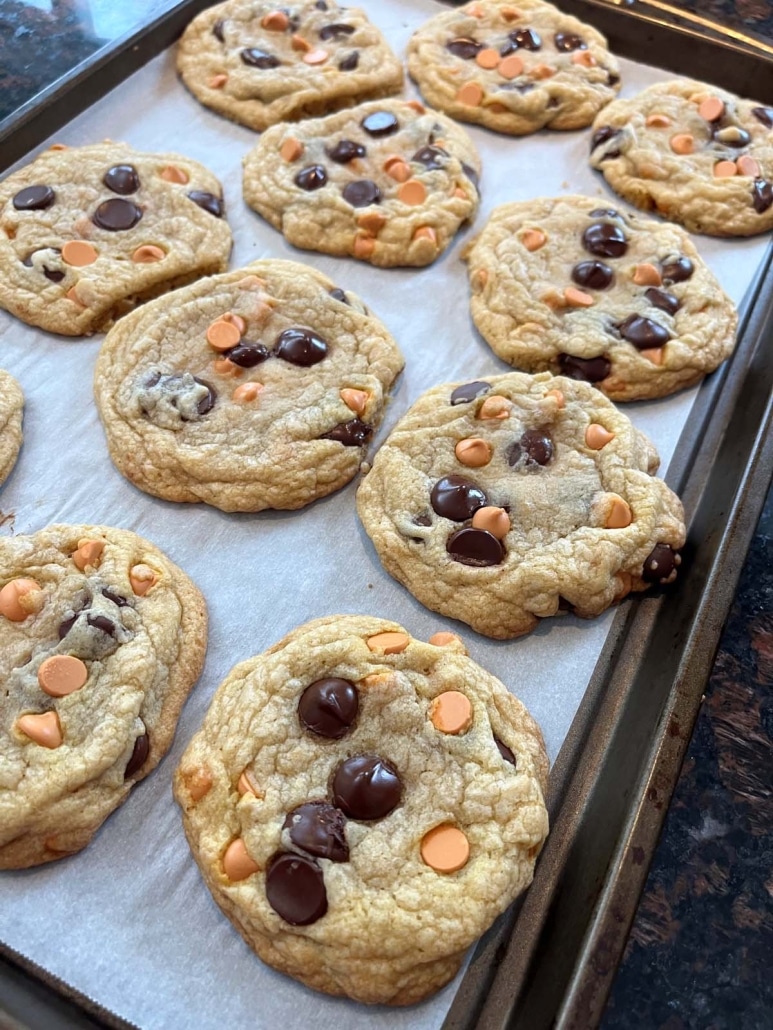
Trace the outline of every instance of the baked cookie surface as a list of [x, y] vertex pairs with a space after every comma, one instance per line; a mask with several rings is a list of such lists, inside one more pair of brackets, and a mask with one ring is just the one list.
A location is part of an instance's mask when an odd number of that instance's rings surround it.
[[605, 206], [597, 197], [567, 196], [507, 204], [495, 209], [486, 225], [467, 249], [473, 322], [494, 351], [507, 362], [527, 371], [551, 371], [591, 382], [616, 401], [661, 397], [697, 382], [729, 356], [734, 346], [737, 317], [734, 305], [700, 257], [686, 232], [677, 226], [646, 219]]
[[447, 247], [462, 224], [472, 220], [477, 212], [480, 159], [469, 136], [449, 119], [412, 102], [385, 99], [326, 117], [268, 129], [244, 160], [244, 194], [246, 202], [283, 233], [292, 245], [333, 254], [353, 256], [379, 266], [428, 265]]
[[177, 69], [185, 85], [202, 104], [253, 129], [262, 130], [278, 122], [319, 115], [369, 99], [398, 93], [403, 83], [403, 66], [362, 10], [340, 7], [332, 0], [303, 0], [279, 7], [265, 0], [227, 0], [200, 13], [184, 32], [178, 48]]
[[226, 511], [257, 511], [267, 508], [298, 508], [339, 488], [355, 476], [372, 433], [381, 420], [389, 388], [404, 364], [401, 353], [386, 329], [353, 294], [341, 290], [323, 274], [294, 262], [263, 260], [227, 274], [200, 281], [127, 316], [107, 336], [96, 363], [95, 395], [112, 459], [121, 472], [144, 491], [173, 501], [204, 501]]
[[4, 482], [14, 467], [22, 442], [22, 418], [24, 399], [21, 389], [15, 379], [7, 372], [0, 370], [0, 485]]
[[673, 579], [685, 533], [681, 502], [661, 480], [653, 478], [659, 459], [650, 441], [607, 399], [587, 383], [543, 373], [534, 376], [512, 373], [469, 383], [440, 385], [424, 393], [392, 430], [357, 492], [357, 511], [385, 569], [428, 608], [460, 620], [487, 636], [506, 639], [528, 632], [543, 618], [568, 609], [583, 617], [594, 617], [630, 592]]
[[201, 671], [206, 647], [207, 617], [203, 597], [187, 576], [154, 546], [131, 532], [102, 526], [53, 525], [33, 535], [0, 539], [0, 674], [5, 696], [0, 712], [0, 869], [23, 868], [60, 858], [84, 848], [106, 817], [124, 801], [133, 785], [153, 770], [170, 745], [181, 706]]
[[196, 278], [226, 269], [231, 247], [231, 231], [225, 220], [221, 188], [217, 179], [200, 164], [175, 154], [144, 154], [122, 143], [109, 142], [76, 148], [51, 148], [0, 183], [0, 305], [27, 323], [60, 334], [78, 336], [104, 330], [140, 302]]
[[693, 232], [719, 236], [751, 236], [773, 228], [773, 109], [705, 84], [685, 79], [655, 84], [631, 99], [615, 101], [595, 118], [590, 164], [604, 175], [610, 187], [631, 203], [683, 224]]
[[516, 4], [497, 0], [477, 0], [434, 16], [411, 37], [408, 50], [408, 69], [427, 103], [461, 121], [474, 122], [500, 132], [515, 135], [529, 134], [545, 127], [560, 130], [578, 129], [590, 125], [599, 110], [613, 99], [619, 88], [619, 65], [607, 49], [605, 38], [594, 28], [540, 0], [525, 0]]
[[315, 989], [369, 1003], [411, 1004], [453, 978], [468, 947], [532, 880], [534, 863], [548, 829], [542, 794], [548, 772], [541, 732], [522, 704], [496, 679], [467, 657], [463, 643], [452, 633], [437, 634], [429, 644], [414, 639], [398, 624], [367, 616], [333, 616], [302, 625], [263, 654], [237, 665], [218, 689], [203, 724], [181, 759], [174, 785], [191, 851], [214, 898], [262, 960]]

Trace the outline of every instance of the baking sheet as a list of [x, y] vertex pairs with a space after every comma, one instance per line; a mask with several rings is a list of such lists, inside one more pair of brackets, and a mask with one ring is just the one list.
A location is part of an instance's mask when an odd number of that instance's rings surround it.
[[[544, 622], [532, 635], [517, 641], [493, 642], [426, 610], [384, 572], [354, 513], [356, 483], [300, 512], [228, 515], [201, 505], [174, 505], [143, 494], [124, 481], [109, 461], [91, 393], [92, 368], [102, 338], [74, 342], [33, 330], [0, 311], [0, 364], [18, 377], [26, 394], [25, 442], [18, 466], [0, 493], [0, 533], [26, 533], [54, 521], [103, 522], [134, 530], [153, 540], [187, 571], [205, 594], [210, 608], [210, 644], [204, 673], [184, 709], [173, 751], [107, 822], [85, 853], [36, 870], [0, 874], [0, 939], [104, 1006], [145, 1028], [247, 1026], [266, 1028], [347, 1027], [428, 1029], [440, 1026], [454, 996], [456, 981], [427, 1002], [407, 1010], [373, 1009], [315, 994], [260, 964], [212, 901], [189, 854], [169, 784], [180, 753], [200, 723], [215, 689], [233, 664], [264, 649], [300, 622], [329, 613], [367, 612], [395, 619], [421, 639], [445, 627], [461, 633], [474, 657], [516, 691], [542, 725], [551, 759], [558, 753], [604, 642], [614, 613], [586, 623], [569, 616]], [[205, 163], [222, 179], [235, 241], [231, 268], [261, 257], [289, 257], [313, 265], [363, 298], [394, 334], [408, 360], [378, 441], [421, 392], [439, 381], [474, 379], [508, 370], [476, 335], [469, 320], [466, 267], [458, 258], [469, 231], [429, 270], [386, 270], [293, 249], [241, 201], [241, 158], [257, 137], [201, 108], [175, 79], [172, 52], [157, 58], [55, 136], [71, 146], [113, 137], [147, 150], [178, 151]], [[484, 162], [483, 199], [476, 230], [497, 203], [540, 195], [578, 192], [613, 197], [587, 164], [589, 131], [509, 139], [470, 127]], [[722, 241], [699, 237], [695, 243], [734, 300], [740, 303], [770, 240]], [[656, 443], [666, 467], [694, 401], [695, 389], [665, 400], [625, 406], [628, 414]], [[362, 3], [400, 53], [419, 23], [442, 7], [428, 0], [370, 0]], [[622, 61], [624, 96], [668, 76], [653, 69]]]

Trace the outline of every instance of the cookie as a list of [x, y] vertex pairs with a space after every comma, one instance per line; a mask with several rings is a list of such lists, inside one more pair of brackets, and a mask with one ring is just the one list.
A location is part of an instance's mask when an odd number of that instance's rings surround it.
[[200, 281], [148, 305], [126, 317], [108, 334], [96, 363], [95, 394], [111, 457], [122, 474], [148, 493], [174, 501], [204, 501], [226, 511], [257, 511], [267, 508], [298, 508], [341, 487], [356, 474], [375, 427], [380, 423], [390, 386], [404, 364], [398, 347], [383, 325], [368, 312], [356, 296], [335, 286], [325, 275], [294, 262], [263, 260], [229, 273]]
[[244, 160], [244, 195], [247, 202], [297, 247], [359, 258], [380, 267], [429, 265], [448, 245], [461, 225], [473, 219], [478, 206], [479, 157], [468, 135], [451, 121], [413, 101], [378, 101], [323, 118], [270, 128]]
[[4, 482], [14, 467], [22, 442], [22, 417], [24, 398], [18, 383], [11, 375], [0, 369], [0, 485]]
[[567, 196], [507, 204], [495, 209], [485, 227], [468, 248], [472, 316], [476, 326], [498, 356], [525, 371], [549, 371], [592, 382], [613, 400], [622, 401], [660, 397], [695, 383], [718, 366], [733, 350], [737, 320], [736, 308], [698, 254], [687, 233], [680, 228], [601, 206], [598, 198]]
[[189, 24], [180, 41], [176, 66], [184, 84], [202, 104], [231, 119], [258, 131], [279, 122], [320, 115], [363, 101], [400, 92], [403, 82], [403, 67], [379, 31], [360, 9], [339, 7], [333, 0], [303, 0], [279, 7], [263, 0], [229, 0], [204, 10]]
[[424, 393], [395, 427], [377, 454], [357, 493], [357, 511], [385, 569], [428, 608], [467, 623], [483, 635], [505, 639], [532, 631], [541, 619], [569, 609], [583, 617], [594, 617], [629, 593], [674, 579], [686, 533], [681, 503], [662, 481], [652, 477], [660, 461], [652, 444], [616, 407], [589, 384], [544, 373], [533, 376], [513, 373], [461, 384], [440, 385]]
[[203, 598], [188, 577], [154, 546], [133, 533], [110, 527], [55, 525], [32, 535], [0, 538], [0, 679], [4, 686], [0, 730], [0, 869], [24, 868], [61, 858], [85, 847], [107, 816], [125, 800], [132, 786], [152, 771], [170, 746], [181, 706], [202, 668], [206, 646], [207, 618]]
[[185, 751], [174, 781], [190, 848], [214, 899], [263, 961], [315, 989], [369, 1003], [410, 1004], [435, 991], [455, 975], [468, 947], [532, 880], [534, 863], [549, 828], [542, 795], [547, 777], [547, 759], [539, 729], [520, 701], [470, 658], [456, 635], [440, 632], [423, 644], [395, 623], [367, 616], [332, 616], [302, 625], [263, 654], [237, 665], [219, 687], [202, 727]]
[[684, 224], [690, 231], [717, 236], [751, 236], [773, 228], [773, 109], [698, 81], [676, 80], [655, 84], [631, 99], [614, 101], [597, 116], [593, 128], [591, 164], [617, 193], [639, 208], [655, 211], [666, 218]]
[[226, 269], [231, 247], [231, 232], [225, 220], [221, 188], [216, 178], [200, 164], [175, 154], [144, 154], [121, 143], [108, 142], [79, 148], [53, 147], [0, 183], [0, 305], [25, 322], [59, 334], [78, 336], [108, 329], [117, 318], [141, 302], [198, 277]]
[[605, 38], [594, 28], [540, 0], [521, 0], [516, 4], [494, 0], [476, 0], [435, 16], [413, 35], [408, 46], [408, 69], [427, 103], [459, 120], [477, 123], [495, 131], [515, 135], [529, 134], [545, 127], [558, 130], [571, 130], [589, 126], [598, 112], [616, 96], [620, 80], [618, 64], [608, 50]]

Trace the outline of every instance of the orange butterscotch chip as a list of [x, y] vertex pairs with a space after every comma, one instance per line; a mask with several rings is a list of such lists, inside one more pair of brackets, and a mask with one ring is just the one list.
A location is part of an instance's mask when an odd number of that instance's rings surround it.
[[266, 285], [265, 281], [253, 274], [251, 274], [239, 280], [236, 285], [240, 290], [251, 291], [261, 291]]
[[16, 729], [41, 746], [51, 749], [57, 748], [62, 744], [63, 736], [60, 723], [56, 712], [52, 711], [40, 714], [24, 714], [16, 721]]
[[445, 691], [432, 700], [429, 711], [431, 723], [441, 732], [453, 735], [464, 733], [472, 725], [473, 717], [472, 705], [467, 696], [459, 691]]
[[387, 217], [377, 211], [367, 211], [357, 216], [357, 225], [368, 233], [377, 234], [387, 222]]
[[42, 662], [38, 670], [38, 682], [42, 690], [50, 696], [55, 697], [61, 697], [66, 696], [82, 688], [88, 679], [88, 670], [83, 661], [76, 657], [68, 655], [53, 655]]
[[79, 294], [77, 288], [78, 284], [77, 283], [67, 291], [66, 298], [72, 302], [83, 308], [88, 306]]
[[662, 281], [661, 274], [657, 267], [650, 263], [642, 263], [635, 266], [633, 274], [633, 281], [638, 285], [657, 286], [661, 285]]
[[556, 74], [556, 69], [553, 68], [545, 64], [539, 64], [531, 69], [530, 73], [533, 78], [540, 80], [549, 78]]
[[725, 108], [725, 104], [719, 97], [713, 96], [709, 96], [702, 100], [698, 107], [698, 112], [701, 117], [710, 122], [716, 121], [723, 115]]
[[407, 182], [411, 177], [412, 173], [409, 164], [402, 159], [388, 159], [384, 164], [384, 169], [386, 174], [396, 181], [402, 183]]
[[536, 229], [527, 229], [522, 234], [520, 238], [524, 246], [528, 251], [533, 252], [544, 246], [547, 241], [547, 236], [542, 230]]
[[87, 266], [95, 262], [98, 256], [98, 252], [92, 244], [81, 240], [72, 240], [66, 242], [62, 248], [61, 255], [64, 262], [75, 267], [82, 267]]
[[465, 13], [470, 16], [478, 18], [484, 18], [485, 12], [478, 2], [474, 2], [465, 7]]
[[504, 20], [509, 22], [522, 17], [522, 12], [516, 7], [507, 6], [501, 8], [499, 13], [500, 13]]
[[414, 206], [422, 204], [426, 199], [427, 193], [426, 188], [420, 180], [411, 179], [401, 185], [398, 190], [398, 199], [402, 202], [408, 205]]
[[220, 351], [230, 350], [240, 342], [241, 334], [237, 326], [232, 322], [222, 319], [218, 319], [209, 326], [206, 333], [206, 337], [208, 342], [213, 349]]
[[84, 571], [87, 566], [97, 567], [105, 547], [105, 541], [96, 539], [80, 539], [77, 548], [71, 556], [74, 563], [79, 570]]
[[294, 162], [302, 156], [305, 148], [303, 143], [294, 137], [289, 137], [284, 140], [279, 149], [279, 153], [283, 160], [289, 163]]
[[394, 673], [390, 672], [381, 672], [377, 673], [372, 673], [367, 675], [358, 682], [366, 688], [373, 688], [383, 686], [393, 686], [395, 681]]
[[59, 143], [55, 143], [50, 146], [49, 149], [55, 151], [63, 151], [69, 149], [67, 145]]
[[367, 639], [366, 643], [369, 649], [374, 652], [382, 652], [385, 654], [396, 654], [400, 653], [406, 649], [411, 641], [408, 635], [402, 632], [397, 632], [387, 631], [372, 636]]
[[340, 390], [339, 394], [342, 400], [347, 407], [358, 415], [362, 415], [366, 408], [370, 395], [367, 391], [351, 388], [345, 388]]
[[596, 423], [592, 423], [587, 426], [585, 437], [585, 442], [588, 447], [595, 450], [600, 450], [615, 437], [615, 434], [605, 429], [602, 425]]
[[460, 199], [467, 199], [468, 195], [466, 191], [461, 187], [455, 187], [451, 195]]
[[557, 405], [559, 409], [563, 409], [565, 406], [565, 399], [563, 393], [557, 389], [552, 389], [554, 390], [547, 391], [545, 395], [546, 399], [551, 398]]
[[166, 256], [163, 249], [155, 245], [142, 245], [135, 250], [132, 255], [132, 261], [136, 263], [154, 263], [161, 260]]
[[244, 841], [240, 838], [237, 838], [230, 843], [223, 856], [222, 863], [224, 874], [234, 883], [245, 879], [259, 870], [259, 866], [248, 854]]
[[189, 180], [189, 176], [187, 172], [175, 165], [166, 165], [160, 173], [160, 177], [166, 181], [178, 184], [187, 184]]
[[456, 443], [455, 452], [457, 460], [468, 467], [481, 467], [486, 465], [491, 461], [492, 453], [492, 447], [487, 441], [480, 438], [466, 438]]
[[511, 529], [511, 519], [504, 509], [494, 506], [484, 506], [476, 511], [473, 516], [472, 523], [473, 528], [489, 532], [498, 539], [503, 539]]
[[663, 354], [664, 348], [648, 348], [639, 351], [639, 355], [652, 363], [656, 365], [662, 365], [663, 361]]
[[586, 50], [576, 50], [572, 55], [570, 60], [574, 64], [589, 68], [597, 65], [596, 59]]
[[235, 402], [246, 403], [256, 400], [261, 392], [265, 389], [264, 385], [256, 382], [248, 382], [240, 385], [235, 388], [232, 394], [232, 398]]
[[208, 87], [214, 89], [220, 89], [228, 82], [228, 75], [225, 73], [219, 73], [210, 77], [207, 82]]
[[716, 163], [713, 167], [713, 176], [717, 178], [727, 178], [735, 176], [737, 172], [737, 167], [735, 162], [731, 160], [724, 160]]
[[250, 794], [257, 798], [262, 798], [263, 794], [257, 787], [246, 769], [240, 775], [237, 785], [237, 790], [241, 795]]
[[375, 241], [370, 235], [364, 234], [359, 234], [354, 238], [353, 249], [354, 255], [359, 258], [367, 258], [371, 256], [375, 248]]
[[243, 370], [227, 358], [219, 358], [214, 361], [212, 367], [217, 374], [227, 376], [237, 376], [241, 374]]
[[434, 228], [430, 226], [419, 226], [414, 232], [412, 238], [416, 240], [421, 239], [426, 239], [436, 246], [437, 246], [437, 234]]
[[6, 583], [0, 590], [0, 614], [10, 621], [15, 622], [22, 622], [30, 615], [40, 610], [43, 602], [43, 594], [40, 586], [35, 580], [27, 578], [17, 578]]
[[564, 299], [566, 304], [573, 307], [588, 307], [594, 305], [594, 300], [592, 296], [574, 287], [567, 287], [564, 292]]
[[509, 417], [512, 407], [512, 402], [500, 395], [490, 395], [484, 399], [479, 408], [476, 417], [483, 420], [502, 420]]
[[633, 519], [632, 513], [630, 508], [626, 501], [619, 497], [615, 497], [612, 502], [607, 515], [606, 522], [606, 528], [625, 528], [630, 525]]
[[261, 20], [261, 26], [269, 31], [284, 31], [288, 28], [289, 22], [289, 16], [283, 11], [277, 10], [266, 13]]
[[139, 596], [143, 596], [158, 582], [158, 577], [151, 567], [143, 563], [134, 566], [130, 569], [129, 576], [131, 586], [134, 593]]
[[233, 324], [242, 336], [246, 331], [246, 322], [241, 316], [228, 311], [221, 316], [223, 321]]
[[199, 766], [189, 771], [187, 771], [182, 775], [190, 796], [193, 801], [199, 801], [209, 792], [213, 785], [213, 779], [212, 774], [209, 768], [205, 766]]
[[652, 113], [646, 119], [645, 123], [646, 127], [663, 128], [671, 126], [671, 119], [666, 115], [659, 113]]
[[321, 64], [328, 60], [329, 56], [328, 51], [320, 48], [308, 51], [310, 52], [304, 53], [303, 60], [304, 62], [310, 65], [316, 65]]
[[690, 154], [694, 152], [694, 138], [691, 134], [681, 133], [673, 136], [670, 140], [671, 149], [676, 153], [682, 155]]
[[483, 89], [478, 83], [472, 82], [467, 82], [457, 92], [455, 98], [460, 104], [473, 107], [480, 106], [483, 99], [484, 93]]
[[294, 50], [307, 52], [312, 49], [311, 45], [299, 35], [295, 34], [291, 38], [291, 45]]
[[510, 80], [522, 74], [524, 69], [523, 61], [517, 54], [512, 54], [503, 59], [498, 66], [498, 73], [504, 78]]
[[736, 164], [738, 174], [745, 176], [757, 177], [761, 175], [761, 168], [759, 164], [754, 158], [749, 155], [743, 155], [737, 159]]
[[419, 114], [424, 114], [426, 110], [423, 104], [416, 100], [411, 100], [406, 102], [406, 105]]
[[475, 59], [476, 63], [481, 67], [485, 69], [495, 69], [501, 60], [501, 56], [497, 50], [493, 48], [483, 48], [476, 54]]
[[459, 643], [460, 645], [462, 643], [461, 638], [457, 635], [453, 633], [444, 631], [440, 631], [430, 636], [428, 643], [432, 645], [441, 647]]
[[420, 850], [423, 861], [438, 873], [452, 873], [464, 867], [468, 861], [470, 851], [468, 839], [462, 831], [455, 827], [448, 824], [443, 824], [431, 830], [422, 838]]

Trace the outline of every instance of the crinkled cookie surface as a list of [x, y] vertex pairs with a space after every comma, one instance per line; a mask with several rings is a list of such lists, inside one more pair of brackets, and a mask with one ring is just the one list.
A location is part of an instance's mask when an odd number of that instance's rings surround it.
[[663, 396], [695, 383], [718, 366], [733, 350], [737, 320], [736, 308], [698, 254], [687, 233], [675, 226], [641, 218], [606, 206], [597, 198], [566, 196], [507, 204], [493, 210], [491, 217], [467, 251], [471, 289], [471, 309], [474, 323], [495, 352], [507, 362], [527, 371], [551, 371], [590, 381], [612, 399], [622, 401]]
[[469, 136], [449, 119], [414, 102], [387, 100], [374, 102], [326, 117], [270, 128], [244, 160], [244, 193], [246, 202], [283, 233], [294, 246], [335, 254], [353, 256], [378, 266], [421, 266], [429, 264], [447, 247], [460, 227], [475, 218], [481, 162]]
[[202, 104], [253, 129], [262, 130], [278, 122], [319, 115], [363, 101], [400, 92], [403, 82], [403, 67], [379, 31], [358, 8], [340, 7], [332, 0], [303, 0], [279, 7], [264, 0], [227, 0], [200, 13], [185, 30], [178, 48], [177, 67], [183, 82]]
[[676, 80], [653, 85], [631, 99], [614, 101], [594, 120], [591, 162], [617, 193], [636, 206], [685, 225], [690, 231], [719, 236], [751, 236], [773, 228], [773, 109], [697, 81]]
[[428, 104], [460, 120], [474, 122], [505, 134], [524, 135], [545, 127], [560, 130], [578, 129], [589, 125], [601, 108], [614, 98], [619, 88], [619, 70], [615, 58], [608, 52], [605, 38], [594, 28], [540, 0], [525, 0], [516, 4], [497, 0], [477, 0], [435, 16], [412, 36], [408, 51], [408, 69]]
[[21, 389], [15, 379], [7, 372], [0, 370], [0, 485], [4, 482], [14, 467], [22, 442], [22, 418], [24, 399]]
[[316, 989], [370, 1003], [411, 1004], [440, 987], [456, 973], [467, 948], [532, 880], [534, 863], [548, 830], [543, 797], [548, 763], [539, 729], [522, 704], [497, 680], [469, 659], [458, 636], [442, 632], [423, 644], [397, 624], [368, 616], [333, 616], [302, 625], [263, 654], [236, 666], [218, 689], [204, 722], [183, 756], [175, 778], [175, 795], [182, 809], [186, 835], [204, 879], [218, 904], [264, 961]]
[[112, 459], [121, 472], [144, 491], [173, 501], [204, 501], [226, 511], [257, 511], [267, 508], [298, 508], [339, 488], [355, 476], [374, 428], [381, 420], [389, 388], [404, 364], [401, 353], [389, 333], [353, 294], [340, 289], [323, 274], [294, 262], [263, 260], [227, 274], [200, 281], [127, 316], [108, 334], [97, 361], [94, 391]]
[[154, 546], [131, 532], [98, 525], [54, 525], [33, 535], [0, 539], [0, 677], [5, 694], [0, 711], [0, 869], [23, 868], [60, 858], [84, 848], [106, 817], [126, 798], [132, 786], [152, 770], [170, 746], [181, 706], [202, 669], [206, 647], [207, 619], [203, 597], [187, 576]]
[[392, 430], [358, 489], [357, 511], [385, 569], [428, 608], [460, 620], [489, 637], [508, 638], [528, 632], [543, 618], [568, 609], [583, 617], [593, 617], [630, 592], [674, 579], [685, 532], [681, 502], [661, 480], [652, 478], [659, 461], [653, 446], [609, 400], [587, 383], [543, 373], [534, 376], [512, 373], [463, 384], [440, 385], [424, 393]]

